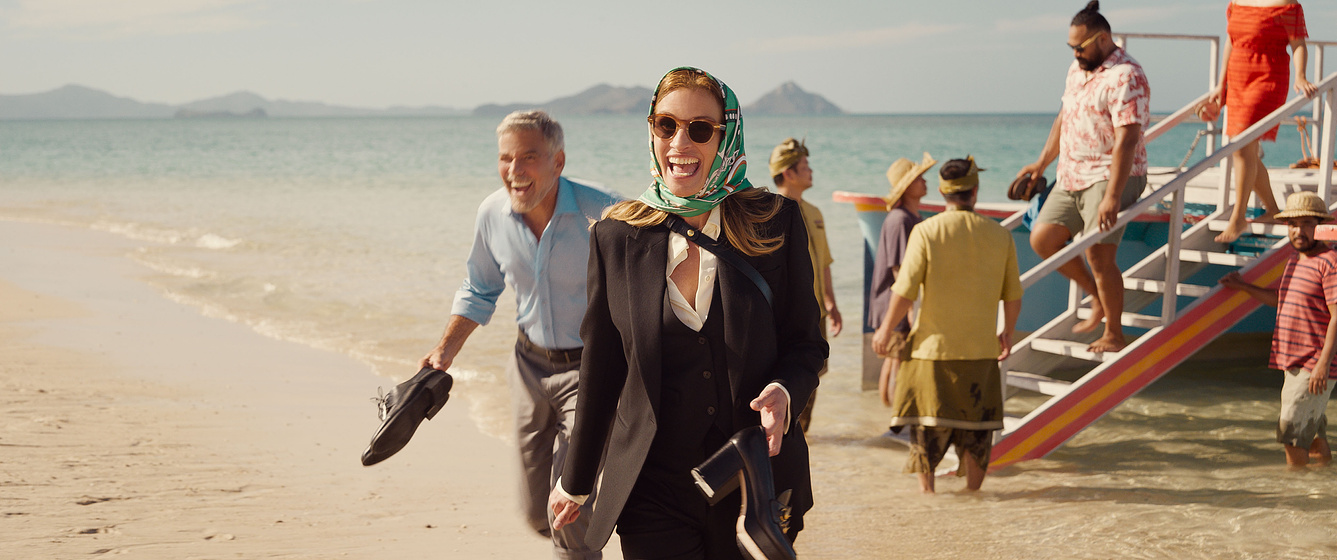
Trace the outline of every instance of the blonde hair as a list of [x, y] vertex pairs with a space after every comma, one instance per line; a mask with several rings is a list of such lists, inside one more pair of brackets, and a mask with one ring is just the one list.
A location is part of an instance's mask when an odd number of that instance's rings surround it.
[[[746, 255], [755, 257], [772, 253], [780, 248], [784, 241], [783, 233], [767, 236], [763, 226], [776, 216], [782, 207], [783, 198], [756, 187], [737, 191], [724, 199], [719, 207], [723, 232], [730, 245]], [[624, 222], [634, 227], [641, 228], [663, 223], [668, 218], [668, 213], [650, 206], [638, 200], [630, 200], [618, 203], [608, 208], [602, 217]]]
[[705, 73], [697, 70], [683, 68], [670, 72], [663, 77], [657, 87], [652, 103], [652, 107], [666, 94], [679, 89], [697, 89], [709, 92], [713, 97], [719, 101], [721, 112], [724, 107], [724, 95], [722, 87], [715, 80]]
[[[768, 236], [763, 227], [778, 214], [782, 206], [782, 198], [757, 188], [748, 188], [734, 193], [723, 199], [719, 207], [725, 237], [731, 245], [746, 255], [754, 257], [772, 253], [780, 248], [784, 243], [783, 233]], [[680, 89], [698, 89], [706, 91], [719, 100], [721, 111], [724, 106], [723, 90], [717, 82], [704, 72], [688, 69], [679, 69], [666, 74], [657, 87], [653, 104], [669, 92]], [[664, 223], [669, 214], [637, 200], [630, 200], [615, 204], [604, 212], [603, 217], [624, 222], [634, 227], [641, 228]]]

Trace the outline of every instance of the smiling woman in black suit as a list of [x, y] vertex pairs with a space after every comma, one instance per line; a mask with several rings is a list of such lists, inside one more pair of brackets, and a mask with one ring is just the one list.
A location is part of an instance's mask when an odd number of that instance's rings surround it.
[[[576, 422], [563, 475], [552, 500], [556, 525], [578, 516], [576, 504], [595, 494], [588, 540], [593, 548], [602, 548], [616, 525], [626, 558], [740, 558], [734, 539], [739, 503], [737, 493], [712, 507], [696, 489], [690, 471], [742, 428], [761, 425], [766, 432], [777, 491], [792, 490], [791, 541], [812, 503], [807, 446], [795, 420], [815, 386], [829, 348], [821, 335], [804, 226], [796, 204], [747, 183], [741, 118], [736, 97], [726, 85], [697, 68], [679, 68], [668, 73], [657, 87], [649, 116], [654, 183], [640, 199], [615, 205], [592, 229], [589, 271], [589, 306], [581, 329], [584, 346]], [[704, 235], [728, 247], [759, 273], [762, 283], [688, 239]], [[684, 220], [686, 236], [669, 231], [669, 220]]]

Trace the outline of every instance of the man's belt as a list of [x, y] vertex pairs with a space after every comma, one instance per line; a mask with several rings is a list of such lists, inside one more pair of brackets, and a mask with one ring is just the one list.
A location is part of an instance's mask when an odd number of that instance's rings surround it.
[[548, 349], [534, 343], [522, 330], [519, 330], [518, 341], [522, 349], [529, 353], [539, 356], [545, 357], [550, 361], [554, 363], [572, 363], [580, 360], [583, 349], [583, 347], [579, 347], [570, 349]]

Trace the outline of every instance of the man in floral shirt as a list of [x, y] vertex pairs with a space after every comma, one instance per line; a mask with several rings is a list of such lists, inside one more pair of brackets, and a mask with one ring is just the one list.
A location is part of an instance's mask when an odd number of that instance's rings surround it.
[[1071, 328], [1076, 333], [1095, 331], [1105, 319], [1105, 332], [1088, 347], [1091, 352], [1118, 352], [1126, 346], [1121, 323], [1123, 308], [1123, 278], [1115, 260], [1122, 229], [1111, 231], [1120, 211], [1135, 203], [1146, 185], [1147, 159], [1142, 130], [1149, 124], [1149, 85], [1141, 66], [1114, 43], [1107, 20], [1099, 12], [1099, 3], [1093, 0], [1071, 20], [1068, 43], [1076, 58], [1068, 70], [1061, 112], [1054, 122], [1039, 159], [1019, 172], [1018, 177], [1030, 172], [1032, 178], [1039, 178], [1051, 162], [1058, 158], [1057, 185], [1041, 209], [1030, 238], [1032, 247], [1043, 259], [1054, 255], [1078, 234], [1110, 233], [1086, 251], [1090, 272], [1078, 258], [1067, 262], [1058, 270], [1093, 296], [1091, 315]]

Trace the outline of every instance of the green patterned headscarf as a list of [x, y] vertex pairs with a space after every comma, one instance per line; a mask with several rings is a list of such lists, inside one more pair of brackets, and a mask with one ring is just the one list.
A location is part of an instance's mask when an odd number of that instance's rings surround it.
[[[653, 184], [639, 197], [640, 201], [656, 209], [686, 217], [697, 216], [708, 212], [716, 207], [728, 196], [734, 192], [751, 187], [746, 177], [746, 165], [741, 114], [738, 101], [733, 91], [724, 83], [703, 70], [691, 67], [680, 67], [669, 71], [687, 70], [704, 74], [718, 85], [724, 101], [724, 136], [716, 153], [704, 186], [699, 192], [687, 197], [680, 197], [673, 194], [664, 183], [660, 161], [655, 158], [653, 134], [650, 139]], [[653, 100], [658, 101], [659, 92], [657, 87]], [[651, 103], [650, 114], [654, 113], [655, 103]]]

